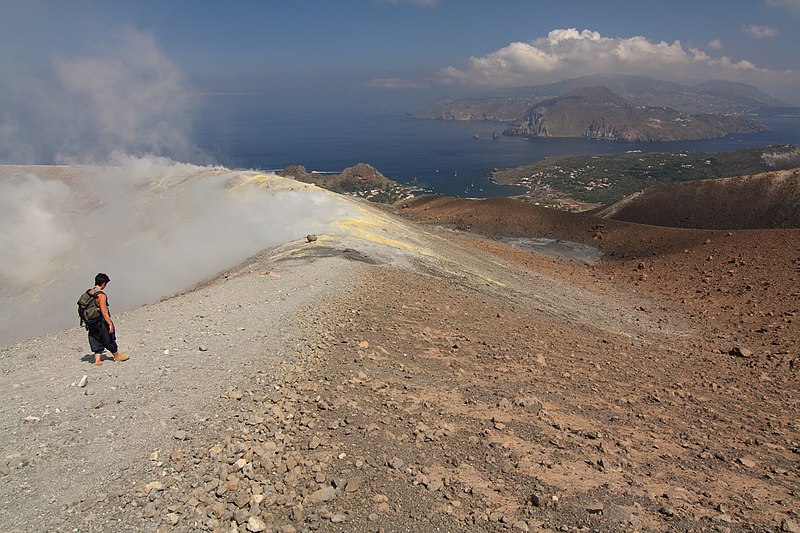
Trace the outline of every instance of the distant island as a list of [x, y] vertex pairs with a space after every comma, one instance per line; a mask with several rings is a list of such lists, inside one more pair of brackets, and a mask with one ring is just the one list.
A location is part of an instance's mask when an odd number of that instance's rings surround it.
[[689, 86], [642, 76], [614, 75], [592, 75], [546, 85], [492, 90], [481, 95], [461, 98], [441, 98], [415, 114], [415, 118], [439, 120], [488, 120], [509, 123], [505, 135], [581, 137], [634, 141], [693, 140], [719, 137], [734, 133], [750, 133], [766, 130], [767, 126], [755, 118], [760, 115], [791, 114], [799, 111], [750, 85], [717, 80]]
[[633, 105], [604, 86], [596, 86], [576, 89], [564, 96], [545, 101], [529, 108], [522, 119], [513, 122], [503, 133], [507, 135], [549, 137], [581, 137], [631, 142], [696, 140], [720, 137], [734, 133], [754, 133], [767, 130], [768, 126], [759, 122], [731, 115], [713, 114], [683, 114], [671, 108], [663, 107]]

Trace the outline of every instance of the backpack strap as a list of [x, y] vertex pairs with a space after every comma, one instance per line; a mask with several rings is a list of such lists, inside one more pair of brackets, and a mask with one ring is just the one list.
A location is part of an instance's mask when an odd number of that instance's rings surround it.
[[94, 300], [96, 300], [100, 294], [105, 294], [103, 291], [99, 290], [98, 290], [93, 293], [89, 293], [94, 289], [88, 289], [87, 292], [88, 295], [93, 297]]
[[[93, 296], [95, 300], [96, 305], [98, 306], [98, 310], [100, 310], [99, 306], [96, 302], [97, 298], [100, 294], [105, 295], [107, 296], [105, 292], [100, 290], [99, 290], [95, 292]], [[110, 307], [110, 303], [107, 298], [106, 301], [106, 305], [108, 309]], [[101, 313], [101, 320], [102, 318], [102, 311]]]

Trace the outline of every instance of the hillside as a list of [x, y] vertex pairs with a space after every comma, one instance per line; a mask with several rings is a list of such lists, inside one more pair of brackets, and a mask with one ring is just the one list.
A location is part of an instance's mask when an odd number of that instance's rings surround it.
[[598, 212], [597, 215], [605, 218], [661, 226], [688, 228], [723, 229], [800, 228], [800, 169], [796, 169], [720, 179], [654, 185], [641, 192], [625, 198]]
[[[119, 339], [130, 361], [92, 366], [84, 329], [58, 330], [0, 348], [0, 527], [5, 531], [386, 531], [615, 531], [796, 530], [800, 521], [797, 458], [800, 448], [800, 415], [797, 394], [800, 300], [800, 230], [692, 230], [655, 227], [555, 211], [508, 199], [472, 200], [426, 196], [383, 208], [269, 175], [214, 171], [234, 181], [197, 205], [194, 215], [247, 193], [239, 209], [275, 196], [277, 202], [246, 212], [256, 235], [275, 231], [276, 222], [251, 217], [292, 201], [280, 220], [299, 230], [213, 277], [158, 302], [115, 315]], [[197, 179], [183, 174], [147, 190], [157, 198]], [[601, 252], [587, 264], [568, 260], [575, 243]], [[112, 302], [130, 278], [112, 273]], [[556, 260], [536, 251], [560, 247], [564, 259]], [[296, 235], [312, 225], [319, 235], [315, 242]], [[315, 219], [327, 200], [330, 218]], [[159, 259], [169, 263], [173, 251], [165, 249]]]
[[498, 183], [516, 185], [527, 189], [523, 196], [528, 201], [554, 207], [583, 203], [598, 205], [609, 205], [625, 197], [657, 184], [709, 179], [755, 174], [776, 170], [784, 170], [800, 166], [800, 149], [791, 145], [772, 145], [761, 148], [751, 148], [728, 152], [630, 152], [614, 154], [600, 154], [584, 156], [564, 156], [548, 157], [538, 163], [505, 169], [495, 169], [490, 177]]
[[564, 96], [542, 102], [529, 109], [521, 120], [513, 121], [503, 134], [530, 137], [581, 137], [631, 142], [646, 141], [675, 141], [705, 139], [720, 137], [733, 133], [754, 133], [768, 129], [766, 125], [753, 121], [727, 115], [701, 114], [687, 115], [666, 107], [634, 106], [605, 87], [597, 86], [575, 89]]
[[443, 98], [433, 102], [414, 116], [424, 119], [462, 120], [486, 120], [509, 121], [518, 120], [529, 107], [550, 99], [563, 96], [578, 88], [602, 85], [634, 105], [668, 107], [686, 114], [705, 113], [730, 114], [748, 114], [756, 112], [761, 108], [785, 105], [777, 99], [749, 85], [720, 81], [710, 81], [693, 86], [689, 86], [642, 76], [604, 74], [574, 78], [551, 84], [525, 87], [498, 89], [479, 95], [460, 98]]

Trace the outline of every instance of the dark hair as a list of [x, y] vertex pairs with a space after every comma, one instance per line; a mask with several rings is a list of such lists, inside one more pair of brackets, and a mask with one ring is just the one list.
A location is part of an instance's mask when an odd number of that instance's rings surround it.
[[110, 281], [110, 278], [104, 273], [98, 273], [95, 277], [95, 285], [99, 286]]

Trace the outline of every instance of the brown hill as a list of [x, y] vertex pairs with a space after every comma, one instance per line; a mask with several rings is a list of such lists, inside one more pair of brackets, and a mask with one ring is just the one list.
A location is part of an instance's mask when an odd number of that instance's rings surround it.
[[765, 313], [777, 317], [800, 312], [798, 304], [800, 278], [800, 229], [713, 230], [659, 227], [553, 210], [506, 198], [475, 200], [441, 197], [421, 197], [401, 204], [401, 213], [407, 218], [429, 224], [441, 225], [497, 239], [516, 238], [546, 238], [595, 246], [603, 253], [603, 260], [594, 267], [614, 279], [622, 280], [679, 303], [697, 316], [714, 317], [749, 337], [758, 327], [752, 321], [762, 320]]
[[[183, 295], [118, 316], [122, 340], [132, 348], [129, 362], [93, 367], [81, 328], [51, 334], [0, 350], [2, 447], [0, 524], [3, 531], [381, 531], [797, 531], [799, 501], [797, 462], [800, 440], [797, 394], [798, 296], [800, 230], [715, 231], [662, 228], [550, 211], [507, 199], [479, 201], [425, 197], [401, 205], [400, 214], [431, 224], [423, 228], [356, 201], [358, 216], [343, 219], [340, 228], [311, 242], [301, 238], [253, 257]], [[445, 224], [498, 238], [556, 238], [596, 245], [606, 256], [593, 266], [580, 266], [438, 226]], [[79, 453], [107, 449], [112, 442], [115, 453]]]
[[553, 210], [505, 198], [474, 200], [440, 197], [421, 197], [401, 204], [400, 212], [406, 217], [416, 221], [478, 234], [499, 240], [510, 237], [525, 238], [547, 238], [593, 245], [603, 252], [603, 259], [593, 267], [597, 282], [607, 281], [626, 284], [635, 291], [653, 295], [681, 306], [690, 316], [723, 337], [736, 339], [783, 353], [793, 353], [800, 345], [800, 335], [796, 333], [775, 341], [770, 335], [780, 334], [800, 311], [800, 229], [711, 230], [658, 227]]
[[800, 168], [790, 170], [770, 172], [749, 176], [654, 185], [643, 191], [627, 197], [596, 213], [601, 217], [653, 225], [685, 228], [724, 229], [800, 228]]
[[303, 165], [295, 165], [286, 167], [279, 175], [308, 183], [312, 183], [320, 187], [340, 193], [351, 193], [367, 189], [390, 187], [397, 184], [387, 178], [371, 165], [364, 163], [360, 163], [342, 171], [339, 175], [308, 172]]

